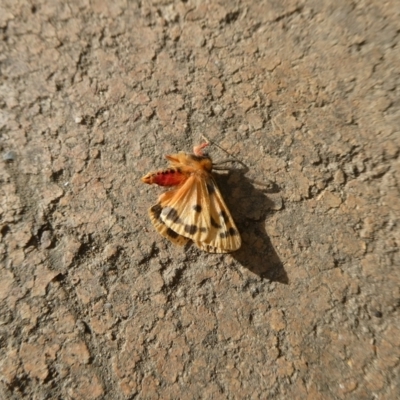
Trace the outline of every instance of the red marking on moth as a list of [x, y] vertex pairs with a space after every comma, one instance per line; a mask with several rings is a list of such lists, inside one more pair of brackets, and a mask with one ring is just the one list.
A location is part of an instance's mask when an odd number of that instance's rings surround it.
[[142, 178], [142, 181], [149, 184], [153, 184], [154, 183], [160, 186], [176, 186], [181, 184], [187, 179], [186, 175], [179, 171], [170, 169], [171, 170], [156, 171], [158, 172], [151, 173]]

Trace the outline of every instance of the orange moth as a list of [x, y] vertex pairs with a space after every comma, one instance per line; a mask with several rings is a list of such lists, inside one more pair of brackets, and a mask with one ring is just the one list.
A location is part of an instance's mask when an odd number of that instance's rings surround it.
[[173, 243], [181, 246], [192, 240], [198, 248], [211, 253], [227, 253], [239, 249], [241, 245], [241, 238], [238, 230], [212, 175], [213, 164], [211, 158], [202, 151], [209, 143], [204, 143], [194, 147], [193, 154], [181, 152], [173, 155], [165, 155], [170, 164], [168, 169], [148, 173], [141, 180], [148, 184], [156, 184], [160, 186], [171, 187], [171, 189], [161, 194], [157, 203], [149, 209], [150, 220], [158, 232]]

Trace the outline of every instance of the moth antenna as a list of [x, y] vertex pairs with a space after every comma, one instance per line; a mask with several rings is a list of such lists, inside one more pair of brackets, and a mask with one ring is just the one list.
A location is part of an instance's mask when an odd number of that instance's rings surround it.
[[205, 135], [201, 135], [202, 138], [208, 143], [212, 143]]
[[[207, 142], [217, 147], [230, 156], [233, 159], [226, 159], [219, 161], [213, 163], [213, 170], [229, 170], [229, 168], [223, 166], [223, 164], [232, 163], [236, 162], [242, 165], [245, 169], [244, 173], [248, 172], [250, 170], [249, 169], [246, 164], [231, 154], [215, 142], [211, 140], [204, 135], [200, 136]], [[274, 182], [267, 178], [265, 179], [269, 182], [261, 182], [250, 178], [246, 178], [253, 183], [262, 187], [264, 187], [268, 190], [274, 187], [275, 186]]]
[[244, 167], [248, 168], [245, 164], [233, 155], [231, 154], [226, 150], [220, 146], [215, 142], [211, 140], [204, 135], [201, 135], [201, 136], [207, 143], [212, 144], [212, 145], [217, 147], [224, 152], [230, 157], [233, 159], [231, 159], [223, 160], [219, 162], [215, 163], [217, 164], [221, 164], [229, 162], [237, 162], [244, 166]]
[[248, 170], [248, 168], [242, 161], [235, 159], [227, 159], [219, 161], [213, 163], [213, 169], [218, 170], [227, 170], [231, 169], [228, 167], [224, 167], [223, 164], [231, 163], [235, 163], [236, 162], [244, 166], [246, 171]]

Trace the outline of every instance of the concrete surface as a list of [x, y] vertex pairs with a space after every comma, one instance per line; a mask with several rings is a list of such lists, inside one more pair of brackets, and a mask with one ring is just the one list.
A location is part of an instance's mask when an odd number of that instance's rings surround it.
[[[400, 143], [400, 3], [395, 0], [328, 1], [312, 0], [262, 1], [76, 0], [72, 1], [2, 0], [0, 7], [0, 166], [1, 269], [0, 398], [8, 399], [396, 399], [400, 397], [399, 147]], [[144, 185], [138, 179], [151, 170], [167, 166], [163, 156], [199, 144], [202, 133], [246, 164], [218, 177], [218, 182], [244, 239], [241, 250], [230, 255], [213, 255], [190, 248], [174, 247], [154, 231], [146, 210], [154, 203], [161, 189]], [[215, 160], [227, 157], [217, 146], [210, 147]], [[272, 190], [252, 182], [273, 182]]]

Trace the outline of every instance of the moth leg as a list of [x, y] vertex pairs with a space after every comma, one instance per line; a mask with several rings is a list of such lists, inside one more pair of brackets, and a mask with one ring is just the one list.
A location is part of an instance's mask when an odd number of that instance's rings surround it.
[[197, 156], [201, 157], [205, 155], [204, 154], [203, 149], [208, 146], [209, 146], [209, 143], [205, 142], [205, 143], [195, 146], [194, 145], [193, 152], [196, 156]]

